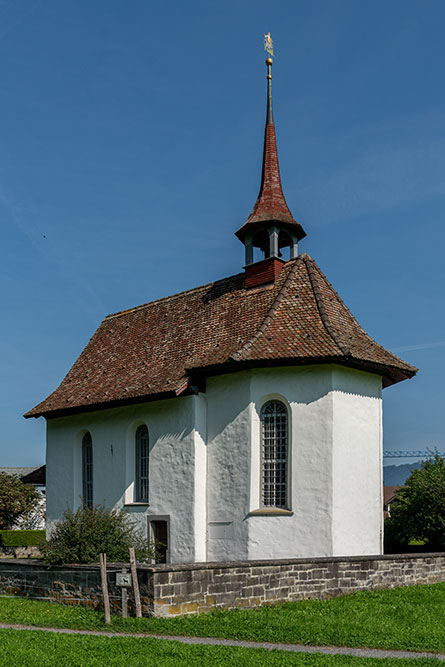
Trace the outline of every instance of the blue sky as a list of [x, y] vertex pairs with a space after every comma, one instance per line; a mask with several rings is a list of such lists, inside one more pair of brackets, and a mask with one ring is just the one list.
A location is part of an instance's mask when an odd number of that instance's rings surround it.
[[445, 352], [444, 267], [445, 153], [444, 2], [338, 0], [183, 2], [52, 0], [0, 1], [0, 225], [1, 364], [0, 369], [0, 465], [38, 465], [44, 462], [45, 420], [24, 420], [22, 414], [54, 390], [105, 315], [241, 271], [244, 250], [233, 234], [249, 213], [258, 193], [265, 109], [264, 33], [270, 31], [275, 42], [274, 111], [283, 184], [289, 208], [309, 234], [300, 247], [312, 255], [362, 325], [375, 339], [420, 368], [418, 377], [384, 390], [384, 449], [445, 448], [444, 401]]

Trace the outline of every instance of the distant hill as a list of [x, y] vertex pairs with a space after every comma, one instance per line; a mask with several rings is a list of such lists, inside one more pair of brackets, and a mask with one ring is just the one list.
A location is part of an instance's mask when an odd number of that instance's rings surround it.
[[412, 470], [420, 468], [422, 462], [415, 462], [417, 463], [408, 464], [394, 465], [384, 466], [383, 469], [384, 486], [402, 486], [406, 480], [409, 476]]

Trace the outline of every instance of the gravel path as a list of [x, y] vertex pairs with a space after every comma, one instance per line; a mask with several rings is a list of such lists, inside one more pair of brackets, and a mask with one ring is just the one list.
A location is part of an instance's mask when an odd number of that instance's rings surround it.
[[53, 628], [8, 624], [0, 623], [0, 629], [39, 631], [72, 635], [84, 635], [114, 638], [124, 637], [139, 638], [150, 638], [169, 641], [177, 641], [184, 644], [199, 645], [207, 645], [252, 648], [307, 653], [318, 653], [332, 655], [348, 655], [357, 657], [390, 658], [435, 658], [445, 662], [445, 654], [441, 654], [429, 652], [419, 652], [381, 649], [326, 646], [311, 646], [305, 645], [248, 641], [216, 638], [177, 636], [142, 633], [130, 633]]

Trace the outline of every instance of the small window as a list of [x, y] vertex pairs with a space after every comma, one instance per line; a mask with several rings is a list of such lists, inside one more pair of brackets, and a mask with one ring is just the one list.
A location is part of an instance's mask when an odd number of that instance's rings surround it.
[[91, 434], [87, 431], [82, 440], [82, 475], [83, 497], [84, 502], [87, 507], [92, 507], [93, 503], [93, 460], [92, 441]]
[[148, 502], [149, 496], [149, 439], [147, 426], [143, 425], [138, 427], [136, 434], [136, 502]]
[[286, 508], [287, 504], [288, 430], [288, 414], [285, 405], [279, 401], [269, 401], [263, 407], [261, 411], [262, 451], [262, 506], [269, 507]]

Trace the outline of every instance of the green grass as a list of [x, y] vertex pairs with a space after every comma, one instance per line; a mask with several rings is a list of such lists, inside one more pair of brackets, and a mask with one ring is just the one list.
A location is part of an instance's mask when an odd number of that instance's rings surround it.
[[[310, 600], [249, 610], [220, 611], [207, 614], [169, 619], [151, 618], [140, 619], [112, 617], [111, 629], [117, 631], [221, 637], [248, 640], [323, 645], [356, 646], [405, 650], [445, 652], [445, 582], [390, 590], [361, 592], [328, 600]], [[105, 629], [103, 614], [80, 607], [70, 607], [20, 598], [0, 598], [0, 622], [50, 627], [60, 627], [86, 629]]]
[[182, 645], [178, 642], [149, 639], [125, 638], [108, 638], [85, 636], [67, 636], [35, 631], [25, 631], [3, 630], [0, 634], [0, 665], [15, 667], [86, 667], [120, 666], [131, 667], [146, 665], [157, 667], [201, 666], [206, 667], [228, 666], [235, 667], [301, 667], [306, 666], [329, 667], [333, 666], [356, 667], [406, 667], [435, 667], [443, 663], [435, 659], [391, 659], [357, 658], [346, 656], [327, 656], [319, 654], [294, 654], [282, 651], [273, 651], [232, 647]]
[[45, 530], [0, 530], [0, 545], [12, 547], [17, 546], [38, 546], [41, 541], [45, 538]]

